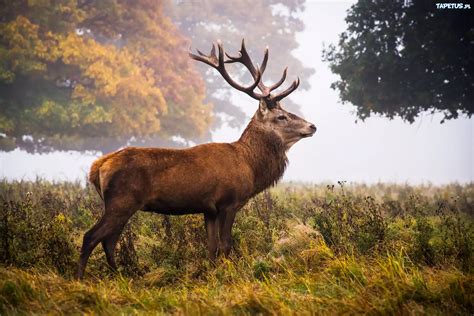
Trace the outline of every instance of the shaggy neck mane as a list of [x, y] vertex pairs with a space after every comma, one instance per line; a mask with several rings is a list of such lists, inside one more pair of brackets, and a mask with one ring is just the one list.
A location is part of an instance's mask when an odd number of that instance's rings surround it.
[[238, 142], [245, 145], [248, 161], [253, 169], [255, 177], [254, 180], [255, 190], [254, 195], [273, 185], [281, 178], [286, 168], [288, 160], [286, 156], [286, 152], [285, 147], [280, 138], [275, 134], [264, 130], [251, 121], [244, 131]]

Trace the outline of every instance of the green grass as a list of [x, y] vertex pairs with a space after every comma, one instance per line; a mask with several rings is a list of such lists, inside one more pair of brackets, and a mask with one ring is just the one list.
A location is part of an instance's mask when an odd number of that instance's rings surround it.
[[474, 185], [423, 186], [389, 185], [317, 185], [283, 184], [252, 199], [239, 213], [233, 230], [234, 248], [230, 259], [220, 258], [215, 267], [206, 260], [205, 233], [201, 215], [174, 217], [139, 212], [124, 230], [117, 254], [121, 274], [115, 275], [108, 270], [101, 247], [97, 247], [90, 259], [83, 282], [74, 281], [73, 276], [83, 233], [89, 229], [102, 214], [102, 205], [94, 190], [74, 183], [55, 184], [38, 180], [34, 182], [0, 182], [0, 314], [128, 314], [315, 314], [472, 314], [474, 298], [474, 225]]

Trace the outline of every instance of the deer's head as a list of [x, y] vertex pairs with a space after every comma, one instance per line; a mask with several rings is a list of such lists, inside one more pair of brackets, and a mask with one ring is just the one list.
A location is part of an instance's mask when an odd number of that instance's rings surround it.
[[[222, 43], [218, 42], [218, 53], [216, 56], [216, 49], [214, 43], [209, 55], [206, 55], [197, 49], [198, 55], [189, 52], [190, 57], [196, 60], [203, 62], [216, 69], [231, 86], [240, 91], [244, 92], [253, 98], [259, 101], [259, 107], [252, 119], [252, 123], [269, 133], [275, 133], [281, 140], [287, 150], [299, 140], [306, 137], [311, 137], [316, 131], [315, 125], [294, 114], [284, 110], [281, 104], [281, 100], [293, 92], [298, 87], [300, 82], [298, 78], [285, 90], [277, 94], [271, 92], [282, 85], [286, 78], [287, 72], [287, 67], [283, 72], [281, 79], [276, 83], [270, 86], [265, 86], [262, 80], [262, 75], [265, 70], [268, 59], [268, 47], [265, 51], [261, 67], [255, 66], [247, 52], [243, 39], [241, 48], [238, 56], [231, 56], [225, 52]], [[225, 63], [235, 63], [237, 62], [243, 64], [249, 71], [253, 77], [254, 81], [251, 85], [246, 87], [241, 85], [232, 79], [225, 68]], [[260, 93], [254, 91], [258, 86]]]

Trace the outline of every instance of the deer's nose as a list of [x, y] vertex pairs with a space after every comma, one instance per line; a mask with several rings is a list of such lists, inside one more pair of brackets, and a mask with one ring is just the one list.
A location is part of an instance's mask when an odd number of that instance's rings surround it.
[[312, 129], [315, 133], [317, 129], [315, 125], [313, 124], [312, 124], [308, 127], [311, 129]]

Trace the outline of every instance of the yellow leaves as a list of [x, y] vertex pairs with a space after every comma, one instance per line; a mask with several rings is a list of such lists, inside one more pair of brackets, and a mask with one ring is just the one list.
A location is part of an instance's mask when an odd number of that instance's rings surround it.
[[26, 17], [19, 15], [15, 20], [3, 26], [2, 29], [3, 36], [10, 39], [10, 46], [13, 48], [24, 48], [22, 49], [32, 48], [31, 44], [38, 41], [38, 26], [30, 22]]
[[51, 100], [47, 100], [43, 102], [42, 101], [41, 105], [34, 109], [33, 110], [33, 119], [48, 128], [60, 130], [69, 127], [69, 114], [66, 108], [60, 104]]
[[[65, 63], [71, 65], [75, 65], [82, 70], [82, 77], [90, 79], [93, 83], [93, 89], [90, 89], [79, 83], [74, 88], [71, 97], [85, 103], [95, 104], [97, 100], [106, 105], [109, 112], [107, 119], [114, 122], [118, 128], [114, 133], [127, 133], [137, 135], [149, 135], [159, 132], [161, 126], [159, 116], [167, 112], [167, 103], [160, 89], [156, 86], [150, 70], [146, 69], [141, 69], [127, 48], [119, 49], [111, 45], [103, 45], [93, 40], [73, 34], [69, 34], [61, 41], [59, 46]], [[99, 110], [90, 114], [89, 119], [94, 122], [103, 116]]]
[[92, 104], [82, 103], [72, 103], [68, 108], [69, 115], [69, 119], [71, 127], [82, 127], [102, 123], [108, 123], [112, 122], [112, 115], [105, 110], [102, 106]]
[[[185, 41], [168, 17], [163, 14], [161, 1], [141, 0], [132, 3], [111, 1], [106, 3], [92, 2], [79, 8], [76, 0], [29, 0], [21, 11], [13, 6], [9, 15], [14, 18], [0, 22], [0, 73], [0, 84], [10, 84], [27, 90], [31, 93], [20, 102], [16, 100], [6, 100], [11, 108], [23, 108], [11, 117], [0, 118], [0, 131], [12, 131], [18, 127], [4, 123], [20, 121], [31, 134], [88, 136], [95, 135], [121, 137], [163, 135], [181, 135], [185, 137], [193, 137], [204, 134], [211, 122], [211, 108], [203, 103], [204, 97], [203, 81], [193, 69], [183, 48]], [[17, 74], [21, 74], [24, 82], [17, 81]]]
[[[5, 25], [3, 29], [5, 38], [10, 39], [10, 48], [20, 50], [33, 50], [37, 49], [37, 46], [42, 46], [41, 42], [38, 36], [38, 26], [32, 23], [26, 18], [22, 16], [18, 16], [16, 20], [9, 23]], [[38, 49], [43, 51], [43, 46]]]
[[67, 113], [64, 108], [59, 104], [51, 100], [45, 100], [40, 106], [36, 108], [35, 113], [38, 119], [44, 119], [49, 120], [54, 119], [58, 119], [62, 121], [66, 121], [67, 119]]
[[[59, 42], [62, 59], [65, 64], [78, 66], [82, 71], [82, 76], [92, 80], [94, 84], [94, 94], [103, 98], [111, 98], [116, 97], [119, 92], [118, 89], [123, 90], [122, 96], [130, 95], [142, 98], [156, 98], [161, 104], [160, 106], [163, 113], [166, 109], [166, 103], [161, 95], [154, 85], [154, 81], [149, 79], [149, 76], [141, 76], [141, 70], [132, 56], [126, 48], [118, 49], [114, 46], [101, 44], [92, 39], [87, 38], [73, 34], [69, 34]], [[83, 86], [79, 86], [74, 89], [73, 97], [83, 97], [85, 90]], [[88, 100], [93, 100], [89, 95]]]
[[96, 99], [96, 98], [95, 94], [91, 91], [87, 89], [81, 84], [77, 84], [74, 88], [71, 95], [71, 98], [74, 99], [81, 100], [79, 101], [87, 104], [91, 104], [95, 103]]
[[112, 114], [106, 111], [103, 106], [78, 102], [74, 102], [67, 104], [63, 104], [48, 100], [34, 109], [32, 119], [37, 121], [40, 124], [53, 130], [57, 130], [62, 131], [70, 129], [74, 129], [87, 128], [98, 124], [111, 123], [113, 118]]
[[90, 65], [84, 70], [84, 75], [94, 80], [95, 85], [99, 90], [102, 93], [107, 96], [115, 96], [117, 92], [117, 85], [120, 79], [114, 72], [114, 69], [104, 63], [104, 60], [98, 60]]
[[84, 116], [83, 123], [86, 124], [107, 123], [111, 123], [112, 121], [112, 114], [105, 111], [103, 107], [99, 106], [94, 106], [90, 105], [91, 108], [92, 106], [92, 110]]
[[61, 53], [60, 53], [62, 61], [66, 64], [72, 64], [80, 62], [81, 51], [84, 47], [84, 38], [80, 37], [75, 34], [69, 34], [64, 37], [62, 37], [58, 43], [58, 48]]
[[50, 112], [54, 112], [56, 104], [54, 102], [50, 101], [45, 101], [41, 106], [37, 108], [36, 113], [39, 116], [45, 116], [49, 114]]
[[11, 72], [19, 71], [23, 72], [36, 71], [45, 71], [47, 66], [45, 62], [50, 62], [57, 59], [57, 52], [53, 49], [56, 45], [55, 38], [51, 33], [46, 33], [43, 39], [39, 37], [39, 26], [34, 24], [27, 18], [20, 15], [14, 20], [8, 23], [0, 24], [0, 31], [2, 35], [2, 41], [5, 43], [8, 54], [2, 56], [3, 62], [11, 65]]

